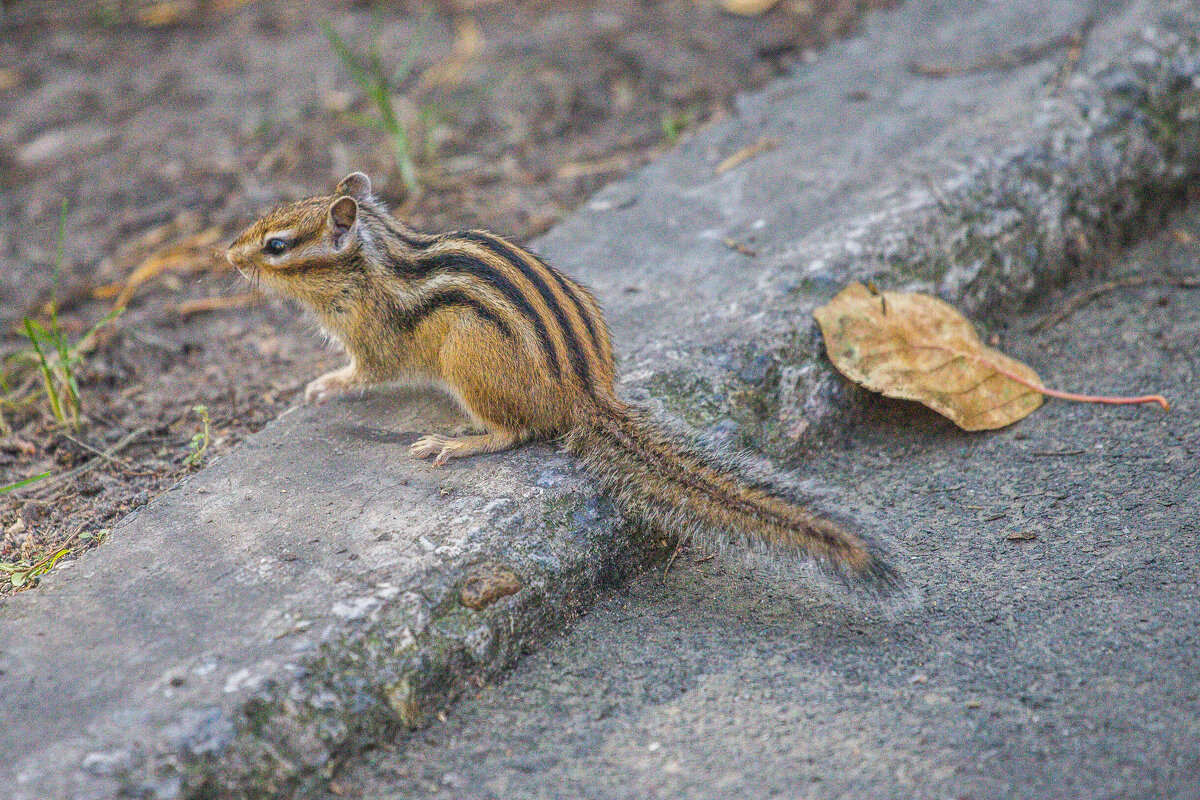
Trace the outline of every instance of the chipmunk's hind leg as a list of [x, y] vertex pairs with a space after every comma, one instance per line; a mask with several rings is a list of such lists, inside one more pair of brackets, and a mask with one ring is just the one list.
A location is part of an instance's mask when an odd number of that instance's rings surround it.
[[431, 435], [422, 437], [411, 446], [410, 453], [417, 458], [433, 458], [433, 466], [442, 466], [450, 459], [506, 450], [526, 442], [553, 428], [540, 424], [535, 408], [540, 404], [537, 388], [546, 382], [535, 363], [532, 367], [514, 348], [514, 342], [493, 323], [471, 316], [460, 316], [455, 327], [446, 338], [439, 352], [439, 364], [445, 384], [473, 424], [475, 435]]
[[527, 440], [529, 436], [528, 432], [500, 430], [478, 435], [458, 436], [428, 435], [419, 439], [411, 445], [410, 452], [414, 457], [423, 458], [435, 456], [431, 466], [442, 466], [451, 458], [459, 458], [484, 453], [491, 453], [508, 449]]

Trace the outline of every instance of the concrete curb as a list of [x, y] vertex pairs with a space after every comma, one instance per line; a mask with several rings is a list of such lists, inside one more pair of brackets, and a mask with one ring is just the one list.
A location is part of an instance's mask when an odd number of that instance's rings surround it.
[[[231, 455], [122, 522], [106, 546], [0, 609], [0, 687], [13, 702], [0, 711], [0, 782], [17, 798], [287, 796], [312, 789], [345, 756], [421, 722], [512, 663], [524, 647], [588, 606], [598, 589], [662, 550], [628, 530], [563, 457], [544, 444], [435, 471], [396, 454], [418, 434], [455, 425], [455, 412], [442, 401], [380, 393], [289, 413]], [[727, 433], [731, 415], [767, 450], [787, 457], [845, 421], [847, 389], [821, 366], [807, 312], [850, 277], [937, 289], [980, 313], [1000, 311], [1088, 263], [1087, 253], [1140, 232], [1147, 217], [1180, 201], [1197, 163], [1200, 51], [1193, 37], [1151, 32], [1108, 69], [1090, 67], [1161, 11], [1131, 2], [1098, 23], [1078, 77], [1066, 97], [1049, 97], [1047, 64], [933, 82], [904, 70], [909, 59], [942, 56], [962, 62], [1068, 31], [1083, 21], [1073, 2], [1031, 23], [1027, 2], [954, 12], [915, 1], [873, 21], [866, 37], [834, 48], [809, 70], [741, 101], [741, 116], [704, 130], [664, 160], [611, 187], [538, 244], [552, 261], [596, 286], [622, 349], [625, 393]], [[778, 140], [776, 149], [719, 176], [712, 165], [764, 136]], [[848, 92], [865, 83], [880, 97], [848, 106]], [[1006, 98], [1003, 114], [983, 100], [964, 112], [963, 98]], [[722, 244], [727, 237], [760, 251], [753, 259]], [[939, 56], [934, 43], [949, 40], [961, 51]]]
[[[540, 445], [488, 466], [486, 478], [469, 469], [423, 470], [406, 459], [391, 463], [394, 449], [431, 423], [452, 426], [456, 412], [440, 401], [384, 394], [288, 413], [234, 454], [184, 482], [118, 527], [104, 549], [4, 608], [3, 679], [30, 685], [9, 710], [17, 716], [3, 731], [5, 751], [16, 754], [23, 736], [55, 734], [49, 746], [18, 762], [14, 797], [92, 797], [128, 792], [160, 797], [274, 793], [303, 785], [345, 752], [412, 726], [513, 663], [523, 647], [589, 604], [596, 592], [656, 549], [626, 531], [608, 505], [576, 477], [569, 460]], [[28, 730], [38, 711], [64, 721], [95, 720], [88, 730]], [[92, 613], [73, 620], [62, 607], [85, 607]], [[359, 503], [349, 514], [341, 505], [347, 495]], [[398, 402], [413, 409], [407, 416], [393, 413]], [[59, 698], [47, 707], [34, 704], [47, 695]], [[35, 631], [55, 619], [43, 638]]]

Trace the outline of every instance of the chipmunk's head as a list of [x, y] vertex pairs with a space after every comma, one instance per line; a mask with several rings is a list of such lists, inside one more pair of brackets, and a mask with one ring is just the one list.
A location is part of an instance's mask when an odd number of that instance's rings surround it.
[[333, 290], [350, 268], [364, 235], [359, 205], [372, 202], [370, 179], [364, 174], [357, 171], [341, 181], [332, 195], [310, 198], [281, 206], [258, 221], [241, 234], [227, 250], [227, 259], [247, 278], [303, 299], [314, 299], [324, 287]]

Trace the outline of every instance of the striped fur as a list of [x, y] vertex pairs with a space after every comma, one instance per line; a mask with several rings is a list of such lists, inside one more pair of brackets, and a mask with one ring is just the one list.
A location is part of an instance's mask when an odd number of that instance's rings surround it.
[[[686, 447], [615, 396], [615, 370], [609, 337], [599, 306], [589, 291], [527, 251], [483, 230], [427, 235], [408, 230], [371, 194], [369, 179], [358, 173], [345, 179], [332, 196], [312, 198], [280, 208], [255, 224], [231, 246], [228, 258], [248, 276], [309, 305], [328, 334], [346, 345], [351, 364], [312, 382], [306, 396], [313, 400], [354, 385], [404, 378], [444, 386], [485, 433], [466, 437], [427, 436], [412, 445], [413, 454], [441, 464], [448, 458], [506, 449], [533, 438], [559, 438], [627, 515], [711, 549], [749, 551], [798, 569], [814, 563], [844, 584], [878, 596], [897, 596], [903, 583], [879, 545], [853, 526], [815, 514], [777, 489], [760, 484], [707, 455]], [[275, 257], [263, 248], [272, 237], [285, 239], [289, 249]]]
[[853, 532], [851, 525], [817, 515], [778, 488], [748, 478], [735, 467], [719, 461], [715, 456], [689, 448], [638, 410], [607, 399], [582, 408], [575, 427], [564, 437], [567, 450], [579, 457], [582, 468], [599, 482], [624, 514], [692, 542], [709, 551], [742, 553], [758, 564], [771, 564], [776, 573], [814, 563], [845, 588], [863, 590], [878, 598], [901, 599], [904, 580], [886, 560], [886, 550], [863, 531]]

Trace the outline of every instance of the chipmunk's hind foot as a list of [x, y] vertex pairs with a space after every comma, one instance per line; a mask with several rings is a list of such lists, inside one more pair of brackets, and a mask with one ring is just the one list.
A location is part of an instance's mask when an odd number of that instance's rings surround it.
[[520, 432], [501, 431], [477, 435], [459, 436], [428, 435], [419, 439], [410, 446], [410, 454], [418, 458], [426, 458], [433, 456], [432, 466], [436, 467], [444, 465], [450, 458], [460, 458], [483, 453], [491, 453], [508, 449], [528, 438]]

